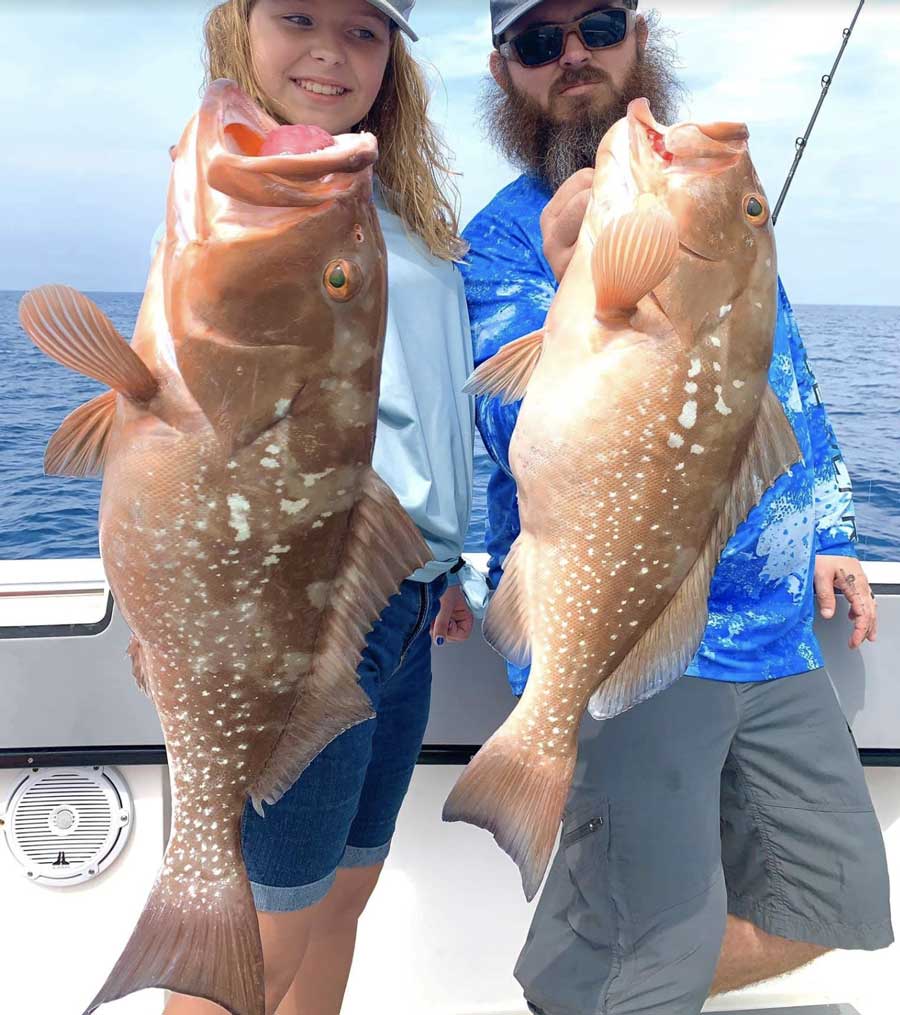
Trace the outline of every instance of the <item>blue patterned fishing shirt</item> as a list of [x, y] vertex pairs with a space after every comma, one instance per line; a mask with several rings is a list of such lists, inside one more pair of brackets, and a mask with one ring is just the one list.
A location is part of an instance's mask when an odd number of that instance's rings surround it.
[[[771, 487], [728, 542], [712, 579], [708, 605], [709, 620], [702, 642], [687, 671], [692, 676], [735, 682], [762, 681], [810, 671], [824, 664], [813, 630], [814, 608], [813, 572], [816, 554], [855, 557], [856, 532], [851, 483], [784, 289], [779, 280], [777, 320], [769, 379], [796, 433], [803, 459]], [[539, 218], [552, 193], [535, 179], [523, 175], [504, 189], [479, 213], [464, 232], [471, 249], [462, 267], [471, 322], [476, 366], [493, 355], [505, 344], [542, 327], [556, 289], [556, 280], [543, 254]], [[500, 400], [483, 396], [476, 401], [477, 424], [495, 467], [488, 485], [486, 544], [493, 587], [502, 579], [502, 563], [520, 529], [515, 482], [509, 470], [508, 450], [520, 403], [503, 406]], [[524, 688], [529, 670], [508, 664], [510, 683], [517, 694]]]

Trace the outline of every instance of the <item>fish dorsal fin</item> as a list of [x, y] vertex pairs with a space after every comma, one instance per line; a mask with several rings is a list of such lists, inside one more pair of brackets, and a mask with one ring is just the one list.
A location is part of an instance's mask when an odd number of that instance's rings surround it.
[[524, 667], [530, 664], [532, 641], [527, 603], [527, 589], [529, 585], [530, 558], [530, 540], [521, 533], [512, 546], [503, 565], [503, 576], [487, 610], [483, 625], [483, 636], [493, 648], [516, 666]]
[[49, 441], [44, 458], [44, 470], [47, 475], [62, 475], [82, 477], [98, 476], [102, 474], [116, 410], [117, 391], [107, 391], [81, 406], [68, 415]]
[[633, 313], [639, 301], [645, 297], [669, 275], [674, 266], [679, 247], [677, 227], [670, 213], [656, 198], [649, 195], [641, 195], [633, 209], [622, 215], [601, 231], [596, 241], [592, 256], [592, 271], [595, 285], [597, 314], [600, 319]]
[[544, 333], [541, 329], [507, 344], [492, 357], [480, 365], [469, 378], [463, 390], [467, 394], [501, 396], [504, 405], [523, 398], [533, 372], [540, 358], [543, 349]]
[[20, 322], [34, 343], [49, 356], [67, 367], [92, 378], [137, 401], [147, 402], [156, 394], [159, 385], [151, 372], [99, 307], [86, 296], [67, 286], [49, 285], [31, 291], [24, 296], [19, 305]]
[[262, 814], [261, 802], [276, 803], [320, 751], [345, 730], [374, 716], [368, 697], [358, 683], [357, 670], [368, 633], [403, 580], [432, 558], [428, 546], [390, 488], [371, 468], [363, 480], [361, 493], [352, 513], [341, 568], [333, 584], [308, 675], [295, 702], [284, 731], [257, 783], [250, 789], [254, 807]]
[[701, 642], [707, 624], [707, 603], [711, 579], [725, 545], [766, 491], [801, 458], [795, 434], [774, 391], [767, 385], [747, 448], [736, 474], [730, 494], [697, 560], [673, 598], [619, 666], [594, 694], [589, 705], [590, 714], [599, 719], [610, 718], [664, 690], [683, 674]]

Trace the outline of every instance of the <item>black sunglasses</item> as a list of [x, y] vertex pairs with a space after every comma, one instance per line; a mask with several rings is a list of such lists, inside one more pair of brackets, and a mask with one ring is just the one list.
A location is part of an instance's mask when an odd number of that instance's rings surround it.
[[500, 54], [508, 59], [514, 59], [527, 67], [537, 67], [557, 61], [564, 51], [569, 33], [575, 31], [584, 47], [591, 50], [609, 48], [621, 44], [625, 39], [637, 5], [637, 0], [624, 0], [624, 6], [600, 9], [589, 13], [574, 21], [566, 24], [541, 24], [527, 29], [498, 47]]

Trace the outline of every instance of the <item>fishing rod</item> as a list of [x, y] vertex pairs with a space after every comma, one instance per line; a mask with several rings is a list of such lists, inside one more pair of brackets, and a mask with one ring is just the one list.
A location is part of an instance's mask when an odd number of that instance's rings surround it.
[[807, 146], [808, 141], [841, 59], [850, 39], [858, 18], [866, 0], [860, 0], [859, 4], [849, 27], [843, 30], [843, 41], [830, 72], [821, 78], [822, 91], [806, 131], [803, 137], [797, 138], [795, 143], [796, 154], [792, 165], [775, 208], [772, 218], [773, 226], [776, 222], [782, 205]]

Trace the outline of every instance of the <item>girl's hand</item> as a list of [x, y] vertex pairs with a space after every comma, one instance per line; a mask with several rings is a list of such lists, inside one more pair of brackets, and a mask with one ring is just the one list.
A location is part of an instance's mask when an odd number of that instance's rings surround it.
[[448, 587], [441, 599], [439, 612], [431, 627], [431, 635], [433, 642], [439, 646], [446, 640], [457, 642], [465, 641], [471, 633], [474, 625], [474, 617], [468, 606], [461, 586], [453, 585]]

